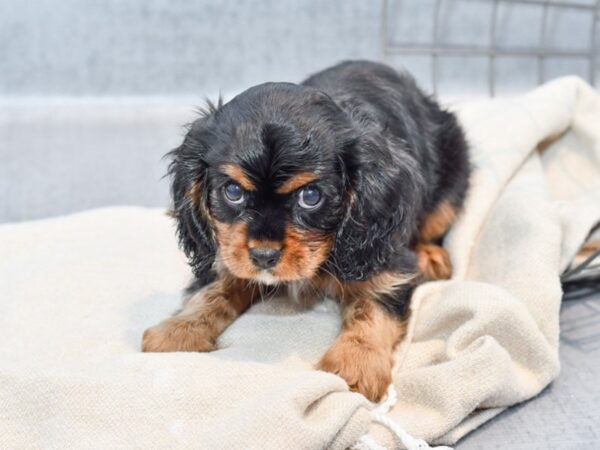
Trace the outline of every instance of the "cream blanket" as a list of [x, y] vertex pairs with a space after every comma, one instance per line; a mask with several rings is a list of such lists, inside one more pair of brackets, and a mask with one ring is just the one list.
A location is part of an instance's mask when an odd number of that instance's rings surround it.
[[[389, 448], [399, 445], [386, 427], [372, 423], [371, 406], [362, 396], [349, 392], [342, 378], [310, 369], [334, 338], [340, 325], [334, 302], [325, 301], [305, 310], [281, 298], [259, 302], [228, 329], [220, 341], [220, 350], [207, 354], [142, 354], [139, 350], [142, 331], [178, 308], [181, 290], [191, 275], [176, 245], [172, 223], [161, 211], [135, 208], [110, 208], [49, 220], [0, 226], [0, 448], [68, 448], [345, 449], [366, 433]], [[465, 104], [457, 108], [470, 140], [475, 171], [465, 213], [446, 240], [456, 273], [451, 281], [424, 284], [416, 291], [408, 344], [400, 347], [394, 381], [399, 400], [388, 415], [413, 435], [435, 442], [451, 443], [507, 407], [536, 395], [558, 375], [558, 319], [561, 289], [558, 277], [600, 215], [600, 96], [582, 81], [573, 77], [556, 80], [518, 99]]]

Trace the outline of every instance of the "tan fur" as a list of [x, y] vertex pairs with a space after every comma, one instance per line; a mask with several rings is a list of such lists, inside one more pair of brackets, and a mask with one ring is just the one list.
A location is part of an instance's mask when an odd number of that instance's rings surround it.
[[309, 183], [315, 180], [316, 176], [309, 172], [302, 172], [293, 176], [287, 180], [280, 186], [277, 188], [276, 192], [282, 194], [288, 194]]
[[247, 225], [244, 223], [234, 223], [230, 224], [216, 221], [214, 221], [214, 225], [219, 246], [219, 258], [225, 265], [235, 276], [246, 279], [251, 278], [257, 274], [257, 271], [254, 267], [250, 259], [248, 245], [248, 238]]
[[449, 257], [447, 251], [442, 247], [433, 243], [443, 237], [452, 224], [456, 219], [456, 211], [449, 202], [445, 201], [440, 204], [433, 213], [426, 217], [419, 229], [419, 242], [415, 248], [418, 259], [418, 267], [426, 279], [432, 280], [449, 279], [452, 273], [452, 269]]
[[281, 249], [282, 253], [280, 261], [271, 271], [272, 276], [279, 281], [295, 281], [312, 277], [328, 256], [332, 242], [332, 237], [309, 231], [299, 230], [289, 225], [286, 229], [283, 242], [269, 241], [248, 240], [247, 231], [247, 225], [238, 223], [230, 224], [215, 221], [214, 224], [219, 245], [219, 258], [234, 275], [241, 278], [248, 279], [258, 276], [260, 271], [252, 264], [249, 253], [249, 249], [259, 246], [264, 246]]
[[250, 180], [241, 167], [236, 165], [231, 164], [227, 164], [220, 167], [221, 171], [228, 176], [234, 181], [247, 191], [251, 191], [256, 190], [254, 183]]
[[336, 284], [339, 295], [342, 303], [346, 303], [366, 297], [371, 298], [375, 298], [382, 295], [390, 295], [397, 287], [407, 284], [415, 278], [416, 274], [399, 274], [391, 272], [385, 272], [374, 276], [368, 280], [364, 281], [347, 282]]
[[189, 190], [186, 194], [187, 197], [191, 199], [194, 209], [200, 211], [203, 215], [209, 219], [212, 217], [209, 210], [206, 207], [205, 203], [201, 201], [201, 194], [202, 196], [201, 186], [200, 182], [196, 181]]
[[419, 229], [420, 240], [423, 242], [430, 242], [440, 238], [444, 235], [456, 219], [456, 211], [449, 202], [446, 201], [439, 204], [435, 211], [425, 218]]
[[333, 237], [305, 230], [300, 230], [288, 225], [286, 228], [285, 235], [282, 247], [282, 256], [280, 261], [273, 271], [273, 275], [279, 279], [285, 281], [294, 281], [312, 277], [327, 257], [331, 248]]
[[386, 312], [376, 299], [378, 295], [392, 292], [394, 288], [409, 281], [410, 277], [385, 272], [365, 282], [335, 283], [343, 310], [343, 328], [333, 345], [317, 364], [317, 368], [337, 374], [346, 380], [351, 389], [361, 393], [372, 401], [380, 401], [392, 380], [392, 368], [394, 364], [394, 349], [406, 333], [407, 318], [399, 319]]
[[199, 206], [201, 202], [200, 203], [201, 193], [201, 187], [200, 183], [196, 181], [196, 182], [193, 183], [191, 188], [186, 192], [186, 196], [191, 199], [193, 207], [197, 209], [198, 209]]
[[415, 249], [418, 257], [418, 266], [422, 274], [429, 280], [436, 280], [449, 279], [452, 274], [452, 269], [448, 253], [443, 247], [432, 244], [418, 244]]
[[158, 352], [191, 351], [206, 352], [214, 349], [218, 337], [230, 323], [234, 320], [249, 306], [255, 295], [254, 290], [242, 281], [225, 275], [204, 289], [197, 292], [187, 301], [182, 311], [175, 316], [166, 320], [146, 330], [143, 335], [142, 344], [142, 352]]
[[249, 249], [258, 248], [268, 248], [273, 249], [280, 250], [282, 246], [282, 243], [277, 241], [265, 240], [255, 240], [253, 239], [248, 241], [248, 247]]

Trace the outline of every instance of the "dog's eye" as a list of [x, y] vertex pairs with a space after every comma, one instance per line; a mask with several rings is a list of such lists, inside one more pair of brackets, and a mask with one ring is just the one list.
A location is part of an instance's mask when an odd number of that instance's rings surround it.
[[311, 186], [307, 186], [309, 187], [302, 188], [299, 192], [298, 202], [299, 206], [305, 209], [312, 209], [319, 205], [321, 201], [322, 197], [321, 193], [317, 187]]
[[236, 183], [230, 182], [224, 187], [224, 191], [226, 199], [231, 203], [235, 204], [239, 204], [243, 202], [244, 198], [244, 192], [242, 188]]

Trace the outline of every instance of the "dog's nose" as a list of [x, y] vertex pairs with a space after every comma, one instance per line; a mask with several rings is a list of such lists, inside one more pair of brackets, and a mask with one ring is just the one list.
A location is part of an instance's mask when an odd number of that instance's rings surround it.
[[251, 261], [252, 259], [253, 264], [262, 269], [267, 269], [275, 266], [279, 260], [281, 256], [281, 251], [277, 249], [271, 248], [252, 248], [249, 250]]

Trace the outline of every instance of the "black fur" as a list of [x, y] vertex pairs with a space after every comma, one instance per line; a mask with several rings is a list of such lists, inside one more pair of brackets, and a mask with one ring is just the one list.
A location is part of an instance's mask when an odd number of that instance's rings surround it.
[[403, 266], [414, 264], [409, 254], [398, 254], [398, 250], [409, 246], [415, 235], [418, 223], [443, 200], [447, 199], [457, 206], [461, 205], [467, 188], [469, 165], [467, 157], [467, 148], [462, 131], [453, 115], [440, 109], [436, 102], [423, 94], [411, 76], [405, 73], [401, 74], [386, 66], [367, 62], [346, 62], [311, 77], [303, 85], [323, 89], [343, 109], [361, 135], [357, 143], [346, 156], [347, 165], [358, 200], [350, 214], [350, 226], [340, 229], [333, 254], [333, 259], [341, 269], [340, 276], [345, 279], [365, 279], [377, 272], [388, 270], [408, 270]]
[[[173, 178], [172, 192], [180, 242], [189, 259], [200, 286], [215, 277], [213, 265], [217, 246], [208, 215], [222, 222], [245, 221], [249, 227], [250, 239], [280, 239], [287, 223], [301, 229], [312, 229], [335, 235], [334, 246], [322, 269], [344, 280], [365, 280], [378, 273], [386, 271], [415, 273], [415, 256], [411, 251], [420, 221], [444, 200], [459, 208], [466, 193], [469, 168], [465, 139], [456, 119], [419, 90], [412, 77], [383, 65], [369, 62], [346, 62], [312, 76], [299, 85], [290, 83], [267, 83], [249, 89], [226, 104], [210, 108], [191, 127], [182, 145], [172, 152], [171, 174]], [[324, 203], [312, 212], [296, 208], [297, 197], [274, 194], [274, 187], [291, 175], [305, 171], [319, 174], [317, 185], [324, 194]], [[223, 187], [230, 180], [217, 169], [225, 163], [239, 164], [260, 189], [242, 208], [235, 208], [223, 200]], [[202, 207], [194, 208], [189, 193], [195, 183], [200, 183]], [[405, 294], [399, 292], [399, 299], [387, 306], [398, 312], [406, 307]]]

